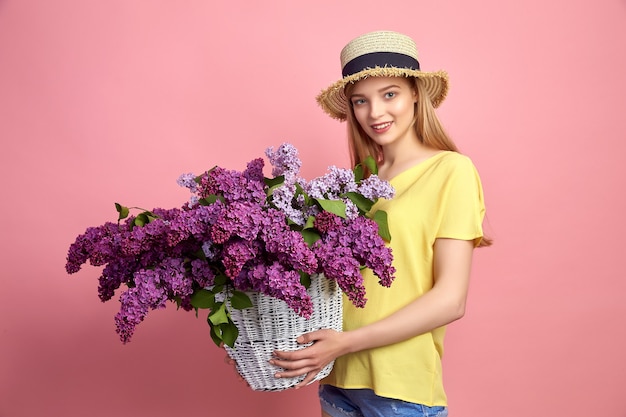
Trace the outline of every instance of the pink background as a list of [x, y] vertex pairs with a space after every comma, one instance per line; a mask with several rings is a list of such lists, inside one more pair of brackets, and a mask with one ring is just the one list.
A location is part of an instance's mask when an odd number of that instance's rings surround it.
[[99, 270], [89, 266], [73, 277], [63, 271], [67, 247], [86, 227], [116, 219], [113, 202], [150, 208], [179, 206], [189, 195], [174, 182], [180, 173], [222, 166], [238, 170], [268, 147], [288, 140], [300, 149], [306, 177], [321, 175], [329, 164], [347, 165], [344, 126], [323, 115], [313, 99], [319, 90], [339, 78], [338, 50], [351, 38], [369, 30], [392, 29], [408, 33], [417, 40], [424, 70], [448, 69], [452, 89], [439, 114], [463, 151], [472, 157], [482, 175], [488, 203], [487, 231], [495, 240], [495, 246], [477, 251], [467, 317], [450, 328], [444, 365], [452, 416], [525, 416], [529, 414], [575, 416], [626, 416], [626, 352], [624, 247], [625, 223], [626, 0], [396, 1], [381, 9], [381, 1], [165, 1], [0, 0], [0, 163], [2, 190], [0, 325], [0, 417], [53, 416], [319, 416], [315, 387], [278, 393], [254, 393], [239, 383], [210, 339], [205, 319], [170, 308], [150, 314], [128, 346], [120, 344], [112, 324], [119, 302], [100, 303], [96, 293]]

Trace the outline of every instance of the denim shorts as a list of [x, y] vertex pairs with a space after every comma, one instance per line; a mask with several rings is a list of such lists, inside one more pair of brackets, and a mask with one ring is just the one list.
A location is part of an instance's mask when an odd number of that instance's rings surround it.
[[381, 397], [377, 395], [370, 389], [343, 389], [324, 384], [319, 386], [319, 394], [321, 407], [324, 412], [333, 417], [386, 417], [393, 416], [416, 417], [447, 417], [448, 413], [447, 408], [443, 406], [427, 406], [389, 398]]

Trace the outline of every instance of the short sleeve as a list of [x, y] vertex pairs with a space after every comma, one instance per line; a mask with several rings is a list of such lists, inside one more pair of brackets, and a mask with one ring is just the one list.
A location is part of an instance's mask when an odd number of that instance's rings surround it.
[[479, 244], [483, 236], [482, 223], [485, 211], [482, 186], [477, 170], [469, 158], [459, 154], [457, 158], [447, 161], [447, 177], [442, 186], [439, 204], [439, 225], [436, 237], [466, 240], [473, 240], [475, 245]]

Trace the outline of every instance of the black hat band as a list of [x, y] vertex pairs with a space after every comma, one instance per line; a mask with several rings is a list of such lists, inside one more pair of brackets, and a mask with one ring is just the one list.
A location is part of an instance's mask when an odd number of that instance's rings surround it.
[[368, 53], [357, 57], [345, 64], [344, 68], [342, 70], [342, 76], [345, 77], [359, 72], [363, 70], [378, 67], [391, 67], [404, 68], [414, 70], [419, 70], [419, 62], [414, 58], [410, 56], [393, 52], [375, 52], [373, 53]]

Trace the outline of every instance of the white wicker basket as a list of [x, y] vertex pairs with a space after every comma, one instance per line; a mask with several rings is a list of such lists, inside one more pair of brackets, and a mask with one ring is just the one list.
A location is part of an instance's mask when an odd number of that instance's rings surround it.
[[[290, 378], [275, 378], [274, 374], [282, 368], [268, 364], [274, 350], [289, 351], [301, 349], [311, 344], [300, 345], [296, 342], [296, 338], [305, 333], [325, 328], [342, 331], [342, 293], [335, 281], [327, 279], [322, 275], [312, 275], [311, 285], [308, 291], [313, 303], [313, 314], [310, 319], [305, 319], [296, 314], [284, 301], [255, 292], [247, 293], [254, 306], [243, 310], [237, 310], [229, 307], [231, 318], [239, 330], [239, 335], [233, 348], [225, 347], [228, 354], [236, 363], [237, 370], [253, 390], [264, 391], [278, 391], [287, 389], [302, 381], [305, 376]], [[333, 363], [329, 363], [314, 379], [318, 380], [328, 375], [332, 369]]]

